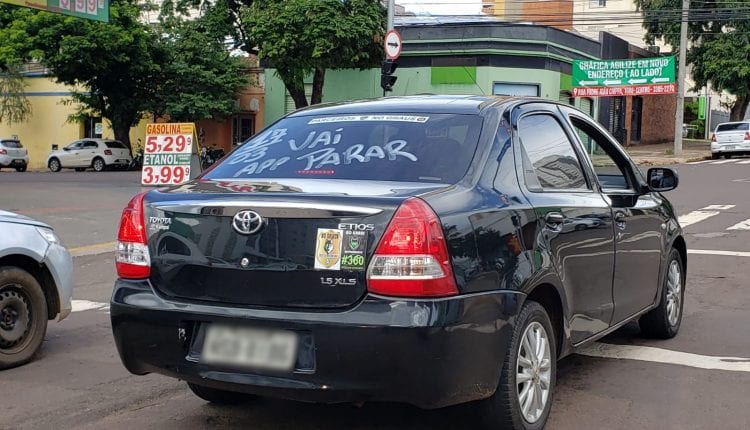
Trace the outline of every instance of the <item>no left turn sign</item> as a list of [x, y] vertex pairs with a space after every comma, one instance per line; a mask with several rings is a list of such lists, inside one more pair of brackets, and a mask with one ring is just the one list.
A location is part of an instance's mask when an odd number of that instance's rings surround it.
[[396, 60], [400, 55], [402, 48], [402, 40], [400, 34], [394, 29], [390, 29], [386, 34], [384, 44], [385, 55], [387, 59]]

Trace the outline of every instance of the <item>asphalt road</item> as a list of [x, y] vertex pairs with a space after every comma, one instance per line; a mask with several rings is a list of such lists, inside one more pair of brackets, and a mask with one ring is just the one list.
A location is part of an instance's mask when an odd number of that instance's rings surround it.
[[[601, 352], [570, 356], [559, 363], [558, 383], [548, 429], [750, 429], [750, 331], [750, 295], [746, 279], [750, 273], [750, 227], [741, 223], [750, 218], [750, 164], [734, 162], [716, 165], [712, 162], [677, 166], [681, 181], [679, 189], [667, 194], [686, 223], [686, 239], [692, 252], [689, 257], [685, 312], [680, 335], [666, 342], [641, 339], [636, 325], [629, 325], [597, 344], [617, 358], [601, 358]], [[63, 322], [52, 322], [39, 359], [29, 365], [0, 373], [0, 429], [118, 429], [149, 428], [189, 430], [206, 428], [291, 429], [445, 429], [468, 428], [464, 423], [470, 408], [458, 407], [435, 411], [423, 411], [409, 406], [385, 404], [347, 405], [320, 405], [265, 399], [235, 407], [214, 407], [193, 396], [182, 383], [159, 375], [131, 376], [121, 365], [112, 341], [107, 304], [115, 276], [112, 252], [76, 257], [76, 300], [76, 312]], [[99, 252], [96, 245], [114, 240], [120, 211], [129, 198], [140, 189], [136, 172], [76, 173], [0, 173], [0, 178], [0, 208], [17, 210], [50, 223], [77, 254]], [[715, 255], [714, 250], [733, 255]]]

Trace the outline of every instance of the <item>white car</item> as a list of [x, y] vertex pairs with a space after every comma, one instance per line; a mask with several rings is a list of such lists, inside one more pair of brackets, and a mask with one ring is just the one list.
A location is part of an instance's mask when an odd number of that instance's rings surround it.
[[732, 155], [750, 155], [750, 121], [733, 122], [723, 123], [718, 125], [711, 139], [711, 151], [713, 159], [717, 159], [723, 155], [726, 158], [731, 158]]
[[18, 172], [22, 172], [26, 171], [29, 160], [27, 150], [23, 148], [23, 147], [18, 139], [12, 138], [14, 139], [0, 139], [0, 168], [8, 167], [15, 168]]
[[60, 150], [52, 150], [48, 156], [47, 165], [50, 171], [57, 172], [64, 168], [73, 168], [77, 171], [82, 171], [90, 167], [98, 172], [104, 170], [108, 167], [117, 167], [124, 168], [128, 166], [132, 159], [129, 149], [122, 143], [115, 140], [95, 138], [86, 138], [77, 140]]

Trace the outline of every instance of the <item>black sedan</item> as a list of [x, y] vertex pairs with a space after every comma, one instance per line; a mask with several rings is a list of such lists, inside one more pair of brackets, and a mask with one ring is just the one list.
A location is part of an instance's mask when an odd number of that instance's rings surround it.
[[198, 397], [217, 403], [242, 402], [255, 395], [319, 402], [397, 401], [432, 409], [476, 400], [476, 427], [535, 429], [543, 426], [550, 411], [558, 359], [636, 319], [647, 336], [670, 339], [680, 328], [686, 271], [686, 246], [672, 206], [661, 193], [677, 186], [677, 174], [668, 168], [652, 168], [645, 178], [607, 132], [583, 113], [568, 106], [544, 100], [463, 96], [400, 97], [311, 108], [290, 114], [243, 144], [202, 176], [186, 184], [136, 195], [122, 213], [116, 262], [118, 275], [111, 303], [113, 331], [122, 362], [134, 374], [154, 372], [185, 380]]

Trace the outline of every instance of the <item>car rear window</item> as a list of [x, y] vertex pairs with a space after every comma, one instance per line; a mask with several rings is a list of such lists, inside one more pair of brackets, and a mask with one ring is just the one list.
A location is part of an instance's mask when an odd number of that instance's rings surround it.
[[118, 141], [104, 141], [105, 145], [109, 148], [115, 148], [126, 149], [126, 146], [122, 143]]
[[206, 175], [206, 179], [251, 178], [299, 178], [304, 177], [390, 181], [455, 183], [464, 176], [470, 165], [476, 151], [483, 120], [479, 115], [415, 113], [404, 114], [383, 113], [379, 114], [327, 115], [292, 117], [283, 119], [241, 145]]
[[15, 140], [2, 140], [2, 145], [8, 148], [23, 148], [23, 147], [19, 141]]
[[720, 124], [717, 128], [716, 132], [731, 131], [745, 131], [750, 130], [750, 123], [740, 122], [742, 123], [732, 123]]

